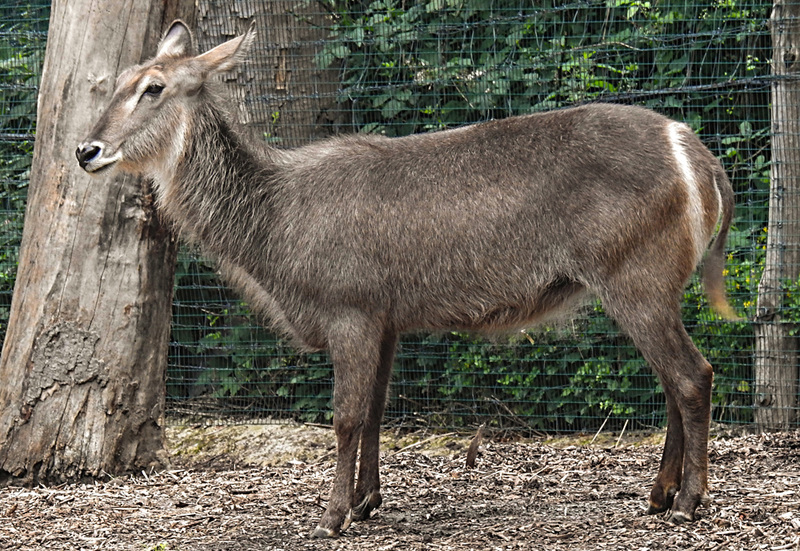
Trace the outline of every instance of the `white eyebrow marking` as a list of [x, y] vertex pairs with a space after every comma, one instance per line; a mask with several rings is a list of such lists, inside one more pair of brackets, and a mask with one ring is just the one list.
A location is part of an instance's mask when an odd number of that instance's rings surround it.
[[137, 84], [135, 92], [124, 104], [123, 108], [125, 112], [126, 116], [131, 114], [137, 106], [142, 95], [146, 89], [155, 79], [150, 74], [144, 74]]

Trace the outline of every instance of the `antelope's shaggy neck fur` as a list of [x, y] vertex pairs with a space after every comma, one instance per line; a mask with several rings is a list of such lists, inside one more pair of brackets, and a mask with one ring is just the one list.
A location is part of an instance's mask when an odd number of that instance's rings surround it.
[[[264, 321], [305, 349], [322, 349], [324, 345], [317, 331], [307, 331], [308, 335], [302, 336], [284, 314], [285, 305], [277, 304], [272, 295], [280, 290], [274, 268], [291, 259], [281, 258], [281, 248], [268, 248], [271, 232], [279, 231], [273, 211], [279, 195], [281, 183], [279, 172], [284, 154], [252, 139], [244, 129], [230, 123], [229, 115], [213, 101], [200, 97], [183, 115], [177, 124], [183, 131], [175, 144], [175, 162], [162, 164], [152, 175], [158, 205], [180, 233], [190, 241], [201, 243], [206, 251], [216, 257], [224, 276], [237, 287]], [[210, 94], [207, 90], [199, 94]]]
[[[153, 174], [158, 205], [190, 240], [201, 242], [218, 256], [223, 256], [239, 264], [253, 258], [252, 253], [255, 240], [261, 240], [257, 248], [263, 248], [263, 230], [269, 229], [270, 202], [275, 184], [275, 169], [258, 160], [255, 145], [247, 141], [231, 125], [214, 104], [199, 100], [178, 124], [186, 130], [180, 141], [176, 162]], [[233, 226], [230, 220], [237, 220]]]

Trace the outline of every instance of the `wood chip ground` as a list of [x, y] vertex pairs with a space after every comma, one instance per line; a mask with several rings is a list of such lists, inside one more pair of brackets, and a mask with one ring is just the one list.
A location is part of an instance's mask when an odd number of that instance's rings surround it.
[[[545, 441], [508, 443], [484, 440], [472, 470], [464, 465], [470, 438], [424, 436], [421, 443], [385, 446], [382, 456], [383, 504], [369, 521], [354, 523], [340, 538], [326, 542], [308, 538], [324, 508], [335, 465], [328, 435], [313, 458], [302, 450], [279, 457], [278, 464], [256, 467], [237, 464], [235, 450], [202, 461], [192, 460], [178, 447], [174, 469], [96, 482], [32, 488], [9, 487], [0, 489], [0, 545], [3, 549], [180, 551], [201, 550], [514, 550], [645, 550], [670, 549], [737, 550], [800, 550], [800, 431], [717, 438], [709, 444], [713, 504], [699, 510], [700, 519], [680, 527], [644, 512], [647, 496], [660, 459], [660, 446], [627, 439], [615, 448], [613, 439], [605, 445], [554, 445]], [[248, 446], [246, 439], [232, 447]]]

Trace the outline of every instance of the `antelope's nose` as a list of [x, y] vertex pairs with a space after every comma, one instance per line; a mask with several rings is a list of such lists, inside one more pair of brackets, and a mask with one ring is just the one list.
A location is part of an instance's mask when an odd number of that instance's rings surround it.
[[103, 149], [96, 144], [92, 143], [85, 144], [80, 144], [76, 150], [76, 156], [81, 168], [85, 169], [89, 162], [100, 154]]

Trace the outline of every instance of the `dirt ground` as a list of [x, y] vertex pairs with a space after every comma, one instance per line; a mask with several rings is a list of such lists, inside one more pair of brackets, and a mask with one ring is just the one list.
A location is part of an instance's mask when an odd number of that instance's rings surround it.
[[314, 427], [268, 425], [196, 428], [172, 427], [169, 432], [174, 466], [171, 470], [118, 478], [108, 481], [50, 487], [0, 489], [0, 547], [7, 549], [180, 551], [201, 550], [438, 550], [473, 551], [514, 549], [571, 550], [625, 549], [800, 550], [800, 432], [715, 437], [709, 445], [713, 504], [701, 509], [698, 521], [676, 527], [661, 517], [644, 515], [647, 496], [660, 458], [660, 435], [626, 437], [618, 442], [616, 435], [603, 435], [591, 444], [593, 435], [565, 439], [517, 442], [483, 441], [474, 469], [464, 466], [469, 436], [420, 434], [401, 437], [385, 433], [382, 456], [383, 504], [368, 522], [355, 523], [338, 539], [325, 542], [308, 538], [324, 508], [334, 468], [332, 431]]

